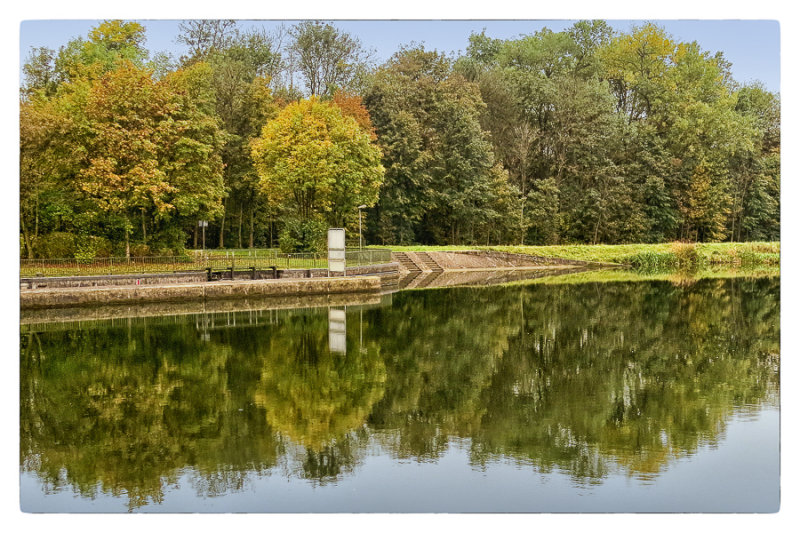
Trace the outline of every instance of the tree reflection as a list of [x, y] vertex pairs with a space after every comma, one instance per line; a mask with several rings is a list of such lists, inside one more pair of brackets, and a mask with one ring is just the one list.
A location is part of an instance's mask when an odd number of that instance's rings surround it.
[[198, 331], [192, 318], [169, 325], [144, 321], [137, 325], [21, 334], [21, 460], [23, 469], [37, 473], [48, 491], [69, 487], [89, 498], [99, 491], [128, 496], [130, 508], [163, 500], [165, 489], [190, 469], [192, 486], [209, 497], [244, 488], [249, 476], [266, 474], [285, 464], [293, 475], [321, 483], [334, 482], [358, 468], [372, 443], [396, 457], [432, 461], [443, 455], [454, 438], [469, 439], [474, 467], [508, 459], [542, 472], [564, 471], [581, 483], [596, 483], [617, 470], [642, 479], [656, 475], [675, 459], [721, 439], [731, 416], [777, 402], [779, 337], [779, 279], [707, 279], [688, 284], [665, 281], [514, 286], [405, 292], [395, 295], [392, 306], [348, 313], [348, 353], [332, 353], [328, 348], [327, 309], [274, 312], [269, 323], [217, 329]]

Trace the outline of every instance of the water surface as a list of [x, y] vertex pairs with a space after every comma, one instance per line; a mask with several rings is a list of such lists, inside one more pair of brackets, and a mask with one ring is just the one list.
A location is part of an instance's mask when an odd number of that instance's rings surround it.
[[403, 291], [367, 305], [189, 314], [128, 319], [22, 324], [21, 329], [21, 504], [24, 511], [174, 512], [179, 511], [704, 511], [771, 512], [779, 506], [779, 277], [742, 278], [540, 283]]

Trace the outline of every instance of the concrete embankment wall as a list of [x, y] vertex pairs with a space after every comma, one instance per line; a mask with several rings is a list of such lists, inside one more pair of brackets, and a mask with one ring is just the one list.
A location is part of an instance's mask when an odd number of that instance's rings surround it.
[[525, 268], [537, 268], [571, 266], [586, 266], [586, 262], [582, 261], [554, 258], [485, 250], [459, 250], [455, 251], [401, 252], [393, 252], [393, 258], [401, 264], [403, 271], [415, 270], [430, 271], [433, 264], [445, 271], [458, 270], [491, 270]]
[[83, 288], [52, 288], [20, 291], [20, 309], [37, 309], [48, 308], [179, 301], [202, 301], [222, 299], [255, 298], [278, 296], [300, 296], [307, 295], [380, 292], [381, 288], [381, 278], [377, 276], [355, 276], [331, 278], [267, 280], [255, 281], [223, 281], [166, 285], [114, 286]]
[[[68, 288], [122, 286], [167, 285], [186, 283], [202, 283], [207, 281], [207, 271], [190, 271], [188, 272], [85, 276], [20, 278], [20, 289]], [[315, 278], [328, 277], [328, 269], [314, 268], [312, 269], [243, 270], [233, 271], [233, 278], [230, 271], [218, 271], [214, 273], [215, 277], [222, 280], [257, 280]], [[347, 276], [377, 275], [389, 281], [396, 280], [399, 275], [399, 266], [396, 262], [384, 264], [368, 265], [347, 268]]]
[[392, 294], [370, 293], [353, 293], [264, 297], [198, 301], [154, 302], [149, 303], [131, 302], [124, 305], [112, 305], [26, 309], [20, 311], [20, 326], [29, 326], [28, 331], [42, 331], [50, 329], [69, 328], [71, 324], [79, 323], [87, 325], [100, 321], [109, 321], [113, 323], [123, 323], [127, 321], [150, 320], [156, 317], [166, 317], [170, 320], [176, 320], [188, 316], [229, 315], [253, 313], [280, 310], [338, 306], [362, 308], [372, 308], [391, 304]]
[[569, 265], [578, 266], [587, 265], [584, 261], [573, 260], [549, 257], [541, 257], [529, 255], [495, 251], [482, 250], [468, 251], [444, 252], [431, 252], [439, 264], [446, 269], [485, 268], [497, 267], [504, 268], [542, 266], [554, 266]]

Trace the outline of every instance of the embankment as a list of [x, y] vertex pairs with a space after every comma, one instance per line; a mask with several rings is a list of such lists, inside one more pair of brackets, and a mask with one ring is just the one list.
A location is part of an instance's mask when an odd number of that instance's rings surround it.
[[35, 309], [141, 303], [190, 301], [201, 302], [213, 300], [274, 297], [285, 297], [355, 293], [377, 293], [381, 291], [381, 278], [376, 276], [345, 277], [243, 281], [224, 281], [162, 285], [118, 286], [63, 288], [49, 288], [20, 291], [20, 309]]

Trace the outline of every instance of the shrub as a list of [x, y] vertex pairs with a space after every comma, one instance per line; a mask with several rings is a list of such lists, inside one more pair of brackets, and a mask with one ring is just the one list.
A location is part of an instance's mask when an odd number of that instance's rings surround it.
[[74, 257], [83, 260], [89, 260], [97, 258], [110, 257], [113, 253], [113, 245], [108, 239], [97, 236], [84, 236], [77, 239], [76, 249]]
[[279, 236], [279, 244], [281, 252], [287, 253], [300, 252], [324, 252], [326, 248], [327, 225], [324, 221], [318, 220], [301, 220], [293, 219], [287, 221]]
[[36, 241], [34, 247], [34, 252], [37, 258], [49, 258], [53, 259], [60, 258], [72, 258], [77, 251], [76, 240], [74, 234], [63, 232], [55, 232], [39, 237]]
[[692, 243], [673, 242], [671, 246], [671, 251], [676, 257], [678, 265], [682, 267], [691, 267], [696, 266], [700, 263], [701, 257], [697, 246]]
[[151, 255], [151, 250], [149, 246], [141, 243], [137, 243], [130, 246], [130, 253], [131, 257], [143, 257]]
[[623, 263], [628, 263], [640, 269], [662, 269], [677, 266], [678, 262], [677, 258], [673, 253], [669, 252], [644, 251], [623, 259]]

